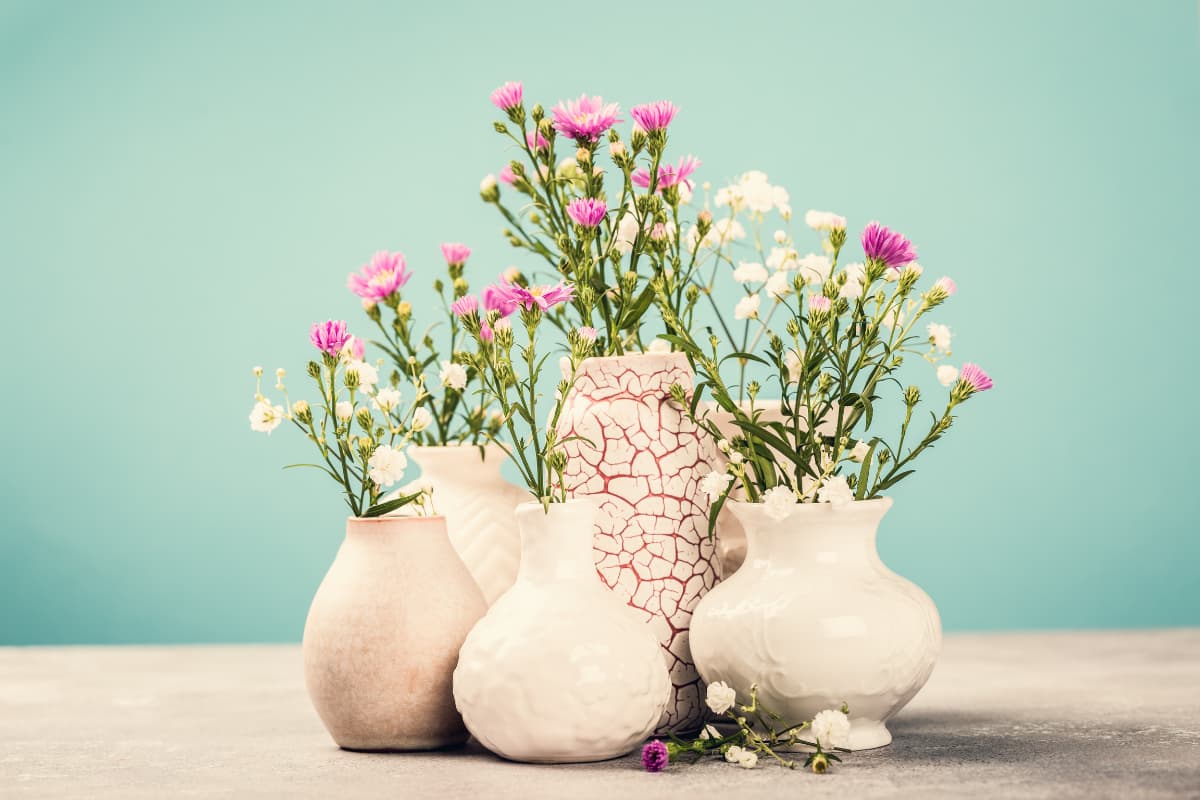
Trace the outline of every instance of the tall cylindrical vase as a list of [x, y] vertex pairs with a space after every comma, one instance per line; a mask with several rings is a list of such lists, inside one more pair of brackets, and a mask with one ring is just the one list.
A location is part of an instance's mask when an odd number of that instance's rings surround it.
[[557, 431], [561, 438], [577, 437], [563, 445], [569, 457], [565, 480], [574, 497], [591, 497], [599, 509], [594, 535], [594, 562], [603, 581], [650, 625], [665, 652], [674, 689], [659, 730], [694, 731], [704, 719], [704, 691], [689, 648], [689, 631], [693, 608], [717, 580], [713, 544], [707, 535], [707, 500], [698, 488], [712, 458], [711, 444], [672, 401], [669, 392], [674, 383], [690, 392], [694, 377], [683, 353], [668, 353], [589, 358], [581, 363], [573, 390], [567, 398]]
[[500, 446], [490, 443], [485, 445], [413, 446], [406, 451], [421, 469], [419, 482], [432, 484], [434, 509], [445, 517], [451, 543], [480, 587], [487, 603], [492, 604], [515, 581], [520, 555], [520, 540], [514, 513], [515, 507], [528, 495], [502, 477], [501, 469], [508, 456]]
[[856, 750], [884, 746], [892, 740], [885, 723], [919, 691], [930, 675], [941, 647], [941, 628], [936, 606], [920, 588], [885, 567], [876, 551], [876, 530], [893, 501], [885, 498], [835, 506], [827, 503], [797, 504], [782, 520], [771, 516], [764, 504], [730, 501], [726, 505], [745, 529], [749, 547], [744, 565], [700, 601], [692, 623], [692, 646], [700, 672], [707, 681], [725, 681], [745, 700], [755, 683], [763, 704], [783, 717], [783, 724], [801, 723], [822, 710], [848, 704], [851, 726], [848, 747]]
[[641, 743], [658, 723], [671, 688], [658, 642], [628, 607], [599, 583], [590, 554], [594, 508], [588, 500], [573, 500], [544, 507], [538, 502], [522, 504], [517, 511], [522, 539], [521, 565], [515, 585], [499, 599], [466, 638], [454, 676], [454, 697], [470, 731], [487, 749], [512, 760], [542, 763], [597, 761], [623, 755]]
[[468, 734], [452, 700], [452, 676], [463, 640], [487, 609], [480, 591], [449, 542], [443, 517], [349, 518], [344, 542], [312, 601], [303, 636], [303, 657], [309, 697], [334, 741], [344, 749], [365, 751], [430, 749], [464, 743]]

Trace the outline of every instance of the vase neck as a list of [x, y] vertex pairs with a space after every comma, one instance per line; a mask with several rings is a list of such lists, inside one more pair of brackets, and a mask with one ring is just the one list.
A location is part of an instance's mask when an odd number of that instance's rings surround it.
[[552, 503], [546, 511], [540, 503], [524, 503], [517, 507], [516, 516], [521, 538], [522, 548], [518, 579], [541, 584], [567, 581], [574, 582], [587, 581], [589, 585], [596, 582], [593, 555], [592, 529], [594, 518], [594, 506], [587, 500], [573, 500], [566, 503]]
[[504, 481], [500, 469], [508, 456], [498, 444], [490, 443], [481, 447], [468, 445], [428, 446], [410, 446], [406, 452], [421, 469], [420, 478], [448, 485], [464, 483], [474, 485], [499, 483]]
[[870, 565], [879, 563], [876, 541], [879, 524], [890, 505], [890, 500], [856, 502], [843, 507], [832, 507], [828, 504], [801, 505], [784, 520], [772, 519], [758, 504], [732, 503], [735, 514], [744, 527], [747, 538], [747, 564], [756, 559], [781, 560], [793, 563], [812, 562], [821, 564]]
[[439, 515], [426, 517], [408, 516], [386, 516], [370, 518], [352, 517], [347, 519], [345, 544], [357, 551], [381, 555], [391, 553], [410, 553], [415, 548], [438, 550], [450, 547], [445, 518]]
[[[673, 384], [679, 384], [689, 392], [693, 384], [693, 375], [686, 355], [680, 352], [643, 353], [620, 356], [592, 357], [584, 359], [579, 365], [576, 375], [576, 385], [573, 393], [587, 396], [594, 401], [620, 396], [644, 397], [648, 395], [667, 396]], [[565, 376], [569, 374], [569, 358], [560, 360], [560, 368]]]

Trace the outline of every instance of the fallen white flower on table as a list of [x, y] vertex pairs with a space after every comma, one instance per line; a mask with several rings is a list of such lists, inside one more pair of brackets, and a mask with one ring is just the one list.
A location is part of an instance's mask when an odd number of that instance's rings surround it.
[[706, 696], [706, 704], [711, 711], [716, 714], [724, 714], [736, 702], [736, 691], [723, 681], [719, 681], [708, 685]]
[[851, 726], [848, 716], [842, 711], [835, 709], [830, 709], [818, 713], [811, 723], [811, 734], [823, 749], [843, 748], [847, 746]]

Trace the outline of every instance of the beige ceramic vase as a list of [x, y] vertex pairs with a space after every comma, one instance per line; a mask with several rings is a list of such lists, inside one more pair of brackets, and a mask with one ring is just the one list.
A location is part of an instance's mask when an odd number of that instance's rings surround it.
[[304, 630], [303, 653], [307, 687], [315, 708], [335, 742], [344, 749], [364, 751], [433, 749], [464, 743], [468, 734], [452, 700], [452, 677], [464, 638], [487, 609], [481, 592], [449, 541], [444, 517], [349, 518], [346, 537], [313, 600]]

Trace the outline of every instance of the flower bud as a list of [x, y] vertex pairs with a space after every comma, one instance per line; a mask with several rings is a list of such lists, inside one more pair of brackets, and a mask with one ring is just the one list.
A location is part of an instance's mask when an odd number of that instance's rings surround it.
[[543, 119], [537, 123], [538, 132], [545, 138], [549, 140], [553, 139], [556, 133], [553, 127], [551, 120], [547, 119]]
[[829, 761], [827, 757], [824, 753], [817, 753], [809, 758], [809, 765], [812, 771], [817, 774], [823, 774], [827, 772], [829, 768]]
[[319, 379], [321, 375], [321, 369], [320, 365], [313, 361], [307, 363], [307, 374], [314, 379]]
[[534, 105], [530, 112], [532, 118], [535, 123], [540, 123], [545, 114], [543, 106], [539, 103]]
[[799, 321], [793, 317], [787, 321], [786, 328], [788, 334], [793, 337], [798, 336], [801, 330]]
[[503, 122], [495, 121], [494, 124], [494, 129], [497, 133], [504, 134], [508, 132], [507, 126]]
[[370, 320], [378, 322], [380, 318], [380, 311], [377, 303], [366, 299], [363, 300], [363, 308]]
[[635, 152], [642, 150], [646, 146], [647, 138], [645, 131], [635, 124], [631, 133], [630, 142]]
[[494, 203], [499, 201], [500, 193], [496, 177], [488, 173], [482, 180], [480, 184], [480, 196], [485, 202]]
[[360, 384], [360, 379], [357, 371], [347, 370], [344, 375], [344, 383], [348, 389], [357, 389]]
[[904, 398], [905, 404], [910, 408], [916, 406], [920, 400], [920, 391], [918, 387], [914, 385], [910, 385], [905, 391]]
[[292, 412], [295, 418], [301, 422], [306, 424], [311, 422], [311, 410], [307, 401], [299, 400], [292, 404]]
[[370, 434], [373, 424], [373, 419], [370, 411], [367, 407], [362, 407], [357, 410], [355, 417], [356, 420], [362, 428]]
[[467, 294], [469, 290], [469, 285], [467, 281], [461, 277], [455, 279], [453, 284], [454, 294], [456, 298], [461, 297]]
[[410, 302], [406, 301], [402, 301], [397, 305], [396, 312], [399, 320], [406, 321], [412, 317], [412, 307]]

